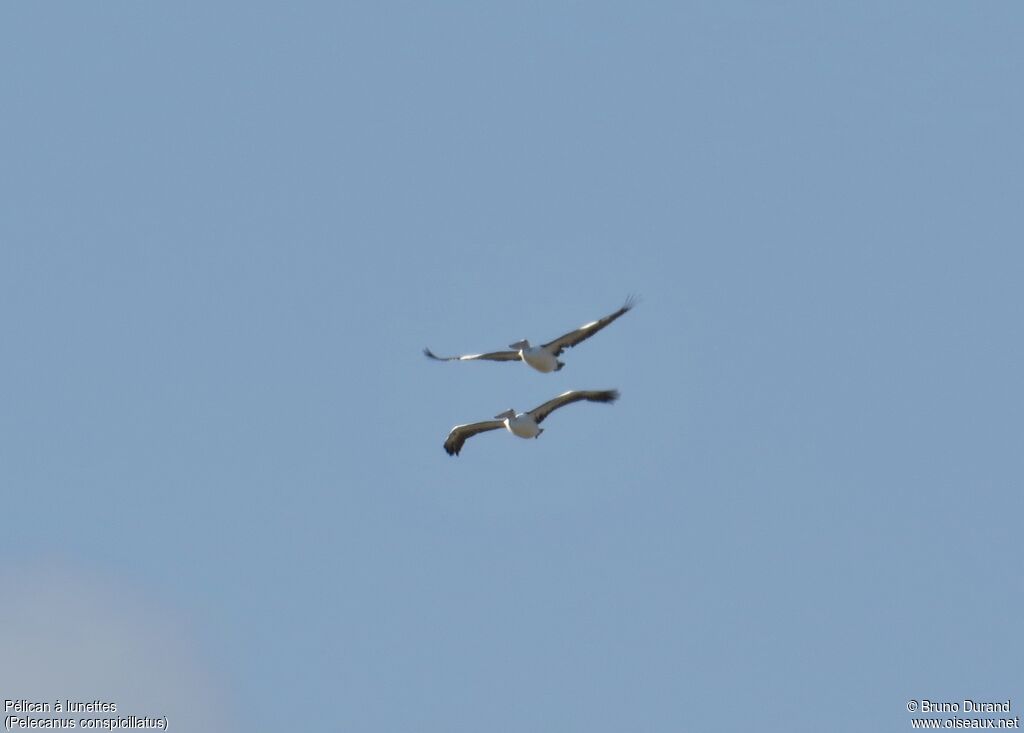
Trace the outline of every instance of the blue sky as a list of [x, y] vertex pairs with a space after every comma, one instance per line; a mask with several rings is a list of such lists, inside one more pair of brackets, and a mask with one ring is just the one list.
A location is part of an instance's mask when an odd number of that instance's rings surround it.
[[[0, 92], [3, 98], [0, 240], [0, 497], [3, 506], [0, 694], [7, 698], [109, 698], [128, 714], [166, 714], [178, 731], [358, 730], [362, 731], [893, 730], [910, 727], [906, 700], [1015, 699], [1020, 688], [1023, 338], [1021, 8], [1015, 3], [147, 3], [5, 4], [0, 12]], [[521, 337], [542, 341], [614, 310], [634, 291], [643, 303], [600, 335], [565, 354], [566, 369], [546, 376], [517, 364], [432, 364], [420, 354], [498, 349]], [[456, 459], [440, 447], [450, 426], [532, 406], [570, 388], [619, 388], [616, 405], [575, 405], [552, 416], [536, 442], [495, 433], [474, 437]]]

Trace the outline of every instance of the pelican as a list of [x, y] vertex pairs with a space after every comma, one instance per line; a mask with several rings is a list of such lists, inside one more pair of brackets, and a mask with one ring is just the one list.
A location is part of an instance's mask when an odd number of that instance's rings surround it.
[[522, 361], [542, 373], [548, 373], [560, 370], [565, 364], [557, 358], [566, 348], [571, 348], [602, 330], [634, 307], [636, 300], [630, 296], [621, 308], [613, 313], [598, 320], [586, 324], [547, 343], [537, 346], [531, 346], [529, 340], [524, 339], [509, 345], [509, 351], [503, 351], [457, 356], [439, 357], [428, 348], [424, 348], [424, 354], [429, 358], [440, 361], [467, 360]]
[[479, 433], [505, 428], [512, 434], [522, 438], [537, 438], [545, 430], [538, 426], [552, 411], [571, 403], [583, 400], [594, 402], [612, 403], [619, 398], [618, 390], [570, 390], [527, 412], [518, 413], [512, 408], [495, 416], [494, 420], [456, 426], [452, 429], [444, 443], [444, 448], [449, 455], [458, 455], [467, 439]]

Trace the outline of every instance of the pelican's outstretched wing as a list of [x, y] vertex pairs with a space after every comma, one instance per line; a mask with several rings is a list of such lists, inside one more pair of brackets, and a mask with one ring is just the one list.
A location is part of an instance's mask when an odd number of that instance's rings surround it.
[[504, 428], [504, 422], [500, 420], [487, 421], [470, 424], [460, 425], [453, 427], [444, 443], [444, 448], [449, 455], [458, 455], [463, 446], [464, 442], [469, 438], [479, 433]]
[[566, 348], [571, 348], [590, 337], [609, 325], [634, 307], [637, 301], [634, 297], [630, 296], [621, 308], [609, 315], [584, 325], [579, 328], [543, 345], [547, 349], [555, 356], [559, 356]]
[[481, 359], [485, 360], [504, 361], [519, 361], [520, 357], [518, 351], [500, 351], [481, 354], [441, 357], [434, 354], [429, 348], [425, 348], [423, 353], [428, 357], [432, 359], [441, 361], [464, 360], [477, 360]]
[[609, 403], [618, 399], [620, 393], [616, 390], [570, 390], [556, 397], [529, 411], [535, 422], [539, 424], [553, 411], [568, 404], [582, 400]]

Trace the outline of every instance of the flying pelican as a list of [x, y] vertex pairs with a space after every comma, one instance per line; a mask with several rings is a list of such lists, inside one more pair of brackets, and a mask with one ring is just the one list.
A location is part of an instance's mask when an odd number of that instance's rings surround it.
[[565, 364], [556, 358], [567, 348], [571, 348], [602, 330], [635, 306], [636, 300], [631, 295], [622, 307], [613, 313], [598, 320], [586, 324], [547, 343], [537, 346], [531, 346], [529, 341], [525, 339], [509, 344], [510, 351], [499, 351], [486, 353], [444, 357], [436, 356], [428, 347], [423, 350], [427, 357], [440, 361], [466, 360], [523, 361], [540, 372], [547, 373], [560, 370]]
[[568, 404], [583, 400], [597, 402], [611, 403], [618, 399], [620, 393], [616, 390], [570, 390], [527, 412], [517, 414], [514, 409], [510, 409], [495, 416], [494, 420], [455, 426], [450, 432], [444, 443], [444, 448], [449, 455], [458, 455], [467, 439], [479, 433], [504, 428], [516, 436], [523, 438], [537, 438], [545, 430], [538, 426], [551, 412]]

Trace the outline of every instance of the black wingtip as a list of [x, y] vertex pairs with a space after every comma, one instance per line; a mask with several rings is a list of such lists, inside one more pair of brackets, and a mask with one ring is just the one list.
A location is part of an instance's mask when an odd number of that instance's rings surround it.
[[423, 354], [427, 357], [436, 360], [440, 359], [428, 348], [423, 348]]

